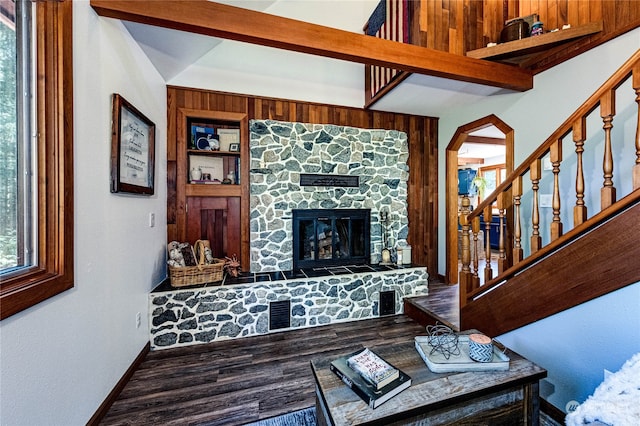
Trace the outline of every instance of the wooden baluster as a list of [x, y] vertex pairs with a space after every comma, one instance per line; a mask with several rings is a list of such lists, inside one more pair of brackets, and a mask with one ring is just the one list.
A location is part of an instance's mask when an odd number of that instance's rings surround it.
[[480, 217], [476, 217], [472, 219], [471, 225], [473, 234], [473, 245], [474, 243], [473, 257], [472, 286], [474, 290], [480, 287], [480, 282], [478, 274], [479, 251], [478, 242], [478, 236], [480, 229]]
[[520, 210], [522, 191], [522, 176], [518, 176], [512, 183], [512, 189], [514, 200], [515, 209], [514, 210], [514, 236], [513, 259], [513, 263], [514, 265], [523, 260], [523, 250], [521, 244], [521, 225]]
[[507, 263], [505, 247], [504, 223], [505, 213], [505, 193], [499, 193], [497, 199], [497, 206], [499, 214], [499, 245], [498, 268], [498, 274], [500, 274], [507, 269]]
[[491, 280], [493, 276], [493, 273], [491, 265], [491, 251], [490, 232], [492, 216], [492, 208], [490, 204], [483, 210], [483, 215], [485, 223], [485, 260], [484, 281], [485, 283]]
[[636, 132], [635, 144], [636, 152], [636, 157], [635, 164], [633, 168], [633, 189], [640, 189], [640, 63], [638, 63], [633, 67], [633, 72], [632, 85], [636, 95], [636, 99], [635, 100], [638, 105]]
[[584, 178], [583, 161], [584, 143], [586, 139], [586, 117], [583, 117], [573, 124], [572, 135], [576, 147], [575, 149], [577, 160], [576, 183], [575, 187], [576, 191], [576, 204], [574, 207], [574, 227], [584, 223], [587, 219], [587, 208], [584, 201], [584, 193], [585, 185]]
[[533, 196], [532, 205], [532, 234], [530, 239], [531, 249], [531, 254], [537, 252], [542, 247], [542, 242], [539, 230], [539, 217], [538, 194], [539, 184], [541, 177], [541, 160], [537, 159], [532, 164], [530, 168], [530, 176], [532, 183]]
[[459, 275], [459, 290], [461, 297], [460, 302], [463, 307], [466, 303], [466, 294], [471, 292], [473, 290], [471, 286], [472, 284], [470, 269], [470, 241], [469, 234], [470, 228], [468, 218], [470, 211], [470, 199], [466, 195], [462, 197], [461, 208], [459, 219], [462, 230], [461, 239], [461, 260], [462, 266]]
[[616, 199], [616, 190], [613, 184], [613, 172], [614, 166], [613, 161], [612, 150], [611, 133], [613, 117], [615, 114], [615, 90], [610, 90], [600, 99], [600, 114], [603, 121], [603, 127], [605, 134], [605, 142], [603, 162], [603, 173], [604, 181], [601, 190], [601, 211], [615, 203]]
[[562, 141], [558, 140], [550, 146], [550, 158], [552, 166], [553, 178], [553, 192], [552, 201], [553, 219], [550, 227], [551, 237], [551, 241], [558, 239], [563, 233], [563, 226], [560, 217], [560, 211], [561, 205], [559, 185], [559, 179], [560, 165], [562, 161]]

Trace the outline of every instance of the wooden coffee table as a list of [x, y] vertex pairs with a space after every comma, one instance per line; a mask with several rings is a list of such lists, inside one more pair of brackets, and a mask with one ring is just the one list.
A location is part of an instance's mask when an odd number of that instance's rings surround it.
[[545, 370], [512, 351], [506, 353], [510, 359], [508, 371], [434, 373], [429, 370], [415, 348], [414, 341], [399, 344], [372, 347], [373, 350], [412, 377], [412, 386], [374, 409], [370, 408], [329, 369], [330, 362], [339, 356], [354, 352], [353, 347], [334, 357], [312, 360], [311, 365], [316, 381], [316, 402], [318, 425], [412, 424], [422, 421], [426, 424], [481, 424], [538, 425], [539, 415], [539, 380], [548, 374]]

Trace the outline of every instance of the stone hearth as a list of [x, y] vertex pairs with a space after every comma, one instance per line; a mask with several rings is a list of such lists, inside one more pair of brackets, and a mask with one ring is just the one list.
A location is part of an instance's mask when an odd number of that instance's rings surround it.
[[[150, 295], [149, 300], [151, 348], [155, 350], [265, 334], [284, 329], [271, 330], [269, 325], [270, 303], [278, 301], [290, 301], [290, 327], [283, 330], [318, 326], [339, 322], [345, 322], [376, 317], [380, 316], [380, 291], [395, 291], [395, 314], [403, 313], [403, 298], [428, 294], [428, 275], [425, 267], [366, 266], [329, 268], [323, 271], [247, 274], [235, 283], [225, 282], [221, 285], [179, 289], [173, 289], [167, 284], [156, 289]], [[314, 276], [314, 272], [328, 275]]]

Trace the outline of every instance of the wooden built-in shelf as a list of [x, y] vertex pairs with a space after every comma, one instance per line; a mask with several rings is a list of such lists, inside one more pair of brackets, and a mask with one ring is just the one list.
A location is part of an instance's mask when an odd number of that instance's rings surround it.
[[231, 156], [238, 157], [240, 156], [240, 152], [232, 151], [213, 151], [193, 149], [188, 149], [187, 154], [203, 155], [208, 156]]
[[599, 21], [558, 31], [544, 33], [544, 34], [498, 44], [494, 46], [468, 51], [466, 56], [478, 59], [487, 59], [512, 63], [519, 64], [524, 61], [532, 54], [544, 51], [556, 45], [585, 36], [597, 33], [603, 31], [603, 21]]
[[217, 184], [187, 184], [185, 190], [185, 195], [188, 197], [240, 197], [242, 194], [242, 189], [241, 185]]

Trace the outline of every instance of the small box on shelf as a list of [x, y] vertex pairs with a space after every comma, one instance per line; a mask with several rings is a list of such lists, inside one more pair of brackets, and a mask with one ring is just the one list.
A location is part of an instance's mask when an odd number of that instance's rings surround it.
[[[194, 123], [196, 124], [191, 124], [190, 129], [189, 142], [190, 140], [189, 148], [194, 149], [205, 149], [203, 145], [197, 141], [204, 140], [205, 142], [205, 146], [209, 147], [208, 139], [214, 138], [215, 133], [215, 129], [213, 126], [199, 123]], [[202, 148], [199, 147], [202, 146]]]

